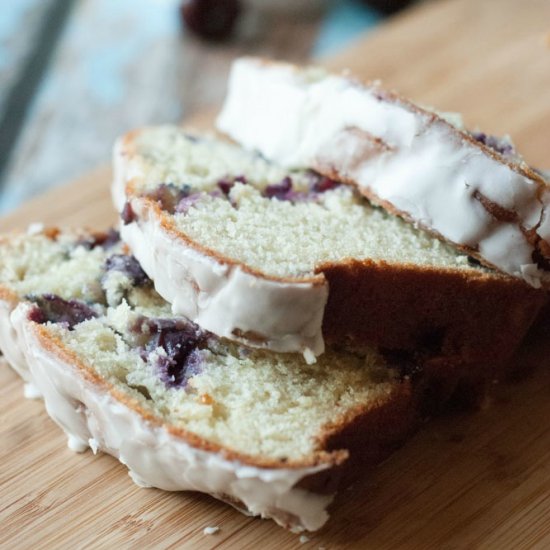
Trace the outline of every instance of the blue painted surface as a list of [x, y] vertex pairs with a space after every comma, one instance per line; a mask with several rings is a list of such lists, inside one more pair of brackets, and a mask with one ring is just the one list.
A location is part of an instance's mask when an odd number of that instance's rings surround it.
[[18, 206], [27, 198], [28, 194], [21, 185], [20, 187], [12, 188], [3, 192], [0, 199], [0, 214], [4, 214], [9, 212]]
[[[140, 89], [135, 87], [135, 79], [129, 79], [129, 71], [135, 71], [144, 54], [158, 43], [171, 37], [176, 41], [182, 32], [178, 15], [180, 0], [89, 0], [78, 4], [62, 33], [59, 43], [63, 57], [63, 70], [56, 70], [55, 58], [26, 112], [27, 122], [43, 117], [45, 106], [56, 105], [56, 116], [53, 124], [48, 124], [47, 130], [54, 133], [33, 154], [42, 168], [38, 171], [20, 170], [24, 175], [17, 181], [7, 178], [0, 196], [0, 213], [7, 212], [35, 193], [74, 176], [74, 172], [62, 177], [50, 176], [51, 163], [45, 157], [58, 158], [72, 148], [84, 164], [88, 158], [85, 143], [102, 141], [106, 150], [103, 158], [108, 158], [108, 151], [116, 136], [101, 130], [109, 125], [102, 124], [102, 119], [112, 116], [117, 119], [117, 108], [129, 97], [139, 100]], [[163, 104], [161, 122], [166, 120], [175, 121], [182, 117], [181, 106], [175, 95], [167, 93], [165, 97], [156, 97]], [[72, 119], [80, 126], [78, 143], [71, 142], [69, 136], [58, 135], [64, 124]], [[126, 120], [116, 133], [120, 133], [128, 128], [153, 121], [139, 119], [140, 110], [135, 119]], [[22, 140], [26, 139], [26, 149], [31, 150], [33, 136], [22, 131]], [[158, 78], [151, 86], [159, 88]], [[70, 167], [72, 158], [65, 163]], [[68, 80], [67, 69], [71, 74]]]
[[343, 0], [335, 4], [328, 12], [322, 25], [315, 45], [312, 52], [314, 57], [332, 54], [346, 46], [360, 35], [364, 33], [369, 29], [375, 27], [383, 18], [377, 11], [358, 0]]
[[[81, 56], [74, 68], [80, 80], [90, 92], [91, 99], [107, 106], [119, 104], [130, 91], [126, 88], [125, 70], [138, 63], [142, 53], [154, 46], [156, 39], [163, 36], [174, 35], [180, 32], [179, 21], [177, 16], [178, 0], [96, 0], [89, 18], [73, 18], [69, 23], [65, 40], [74, 45]], [[63, 86], [61, 81], [53, 75], [43, 83], [50, 93], [56, 93], [57, 86]]]
[[10, 54], [6, 46], [15, 29], [20, 29], [22, 33], [25, 27], [24, 23], [25, 17], [29, 12], [40, 0], [3, 0], [0, 4], [0, 70], [8, 69], [15, 60]]

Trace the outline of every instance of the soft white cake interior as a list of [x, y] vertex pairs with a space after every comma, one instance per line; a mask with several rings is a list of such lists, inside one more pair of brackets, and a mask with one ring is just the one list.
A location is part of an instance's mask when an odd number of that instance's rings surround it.
[[149, 283], [137, 285], [123, 271], [105, 271], [103, 267], [109, 256], [121, 254], [120, 244], [105, 249], [100, 246], [89, 247], [76, 244], [75, 238], [61, 236], [54, 242], [42, 235], [12, 238], [0, 246], [0, 283], [18, 294], [21, 299], [28, 295], [35, 301], [37, 296], [56, 294], [67, 300], [77, 299], [88, 305], [98, 316], [70, 326], [60, 322], [45, 322], [48, 331], [77, 355], [79, 360], [160, 419], [237, 452], [263, 457], [296, 459], [305, 458], [318, 448], [317, 437], [325, 426], [361, 407], [372, 407], [389, 399], [396, 386], [395, 374], [385, 366], [383, 359], [372, 351], [361, 356], [327, 351], [315, 365], [307, 366], [301, 356], [251, 351], [208, 335], [199, 346], [200, 364], [182, 387], [171, 385], [160, 375], [155, 359], [167, 352], [161, 347], [152, 350], [146, 346], [153, 336], [147, 326], [147, 319], [173, 320], [169, 305], [158, 296]]
[[[136, 135], [135, 146], [137, 157], [128, 161], [139, 165], [140, 177], [134, 180], [136, 194], [153, 194], [160, 184], [169, 184], [179, 187], [188, 186], [192, 197], [185, 212], [173, 213], [176, 227], [195, 241], [223, 255], [273, 276], [291, 276], [310, 275], [316, 267], [328, 262], [338, 262], [349, 258], [368, 259], [442, 267], [471, 269], [466, 256], [397, 218], [371, 206], [352, 187], [340, 186], [318, 193], [311, 191], [315, 175], [306, 171], [289, 171], [269, 163], [259, 156], [218, 140], [190, 137], [178, 128], [160, 127], [145, 130]], [[288, 175], [292, 181], [292, 191], [298, 198], [290, 200], [266, 196], [266, 189], [283, 181]], [[218, 189], [218, 181], [230, 181], [241, 176], [247, 178], [245, 183], [235, 181], [227, 196]]]

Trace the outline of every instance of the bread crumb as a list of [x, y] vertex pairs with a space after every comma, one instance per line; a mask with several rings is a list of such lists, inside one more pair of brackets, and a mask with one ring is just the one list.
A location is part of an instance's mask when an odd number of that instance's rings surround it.
[[89, 438], [88, 440], [88, 444], [92, 451], [94, 455], [98, 453], [99, 447], [99, 445], [96, 439], [93, 438]]
[[41, 393], [35, 385], [31, 383], [26, 383], [24, 386], [24, 397], [28, 399], [37, 399], [42, 397]]
[[204, 528], [203, 533], [205, 535], [212, 535], [216, 534], [220, 531], [220, 527], [218, 526], [209, 526]]
[[308, 365], [315, 364], [316, 362], [316, 357], [312, 350], [311, 349], [306, 347], [303, 352], [303, 356], [305, 360]]
[[30, 235], [36, 235], [41, 233], [44, 229], [44, 224], [39, 222], [30, 223], [27, 229], [27, 234]]
[[299, 539], [299, 542], [302, 544], [306, 543], [310, 541], [310, 539], [309, 537], [305, 535], [301, 535]]
[[68, 436], [67, 445], [69, 449], [80, 454], [88, 449], [88, 445], [79, 438], [70, 434]]
[[209, 394], [205, 393], [200, 396], [200, 402], [203, 404], [210, 405], [214, 403], [214, 401], [212, 397]]

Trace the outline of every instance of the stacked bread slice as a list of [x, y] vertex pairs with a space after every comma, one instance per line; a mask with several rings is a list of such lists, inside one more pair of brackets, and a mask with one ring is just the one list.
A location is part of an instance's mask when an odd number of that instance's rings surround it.
[[[172, 126], [134, 130], [116, 142], [113, 199], [120, 216], [120, 234], [50, 229], [5, 236], [0, 242], [0, 349], [27, 384], [27, 394], [43, 396], [48, 413], [67, 434], [71, 448], [107, 451], [127, 466], [136, 484], [172, 490], [199, 490], [226, 501], [247, 513], [271, 518], [287, 528], [315, 530], [324, 524], [333, 495], [367, 467], [380, 461], [412, 431], [422, 416], [465, 391], [475, 392], [502, 370], [546, 300], [546, 293], [516, 276], [494, 270], [471, 245], [458, 247], [438, 229], [429, 233], [396, 216], [391, 204], [388, 212], [368, 202], [361, 186], [337, 167], [329, 171], [300, 156], [300, 167], [289, 167], [211, 136], [188, 133]], [[236, 106], [225, 108], [226, 129], [239, 139], [234, 125]], [[242, 113], [244, 126], [257, 124]], [[542, 265], [524, 272], [539, 275]], [[263, 148], [246, 138], [244, 146]]]
[[464, 128], [460, 116], [440, 114], [419, 106], [383, 89], [377, 82], [366, 84], [346, 75], [334, 75], [317, 68], [302, 69], [289, 64], [267, 62], [260, 59], [244, 58], [234, 62], [226, 102], [218, 120], [218, 127], [245, 146], [257, 150], [271, 159], [289, 167], [306, 166], [355, 185], [369, 199], [447, 241], [489, 266], [525, 280], [535, 287], [550, 285], [550, 191], [542, 173], [530, 168], [516, 151], [509, 138], [499, 138]]
[[172, 314], [170, 305], [160, 298], [134, 258], [126, 253], [117, 236], [49, 230], [32, 235], [16, 235], [2, 239], [0, 250], [1, 268], [0, 305], [1, 319], [0, 346], [10, 362], [27, 383], [30, 394], [43, 396], [47, 411], [66, 433], [73, 450], [100, 449], [114, 455], [128, 467], [135, 483], [171, 490], [196, 490], [210, 493], [251, 513], [271, 517], [286, 527], [318, 529], [327, 518], [325, 508], [353, 465], [377, 461], [405, 436], [415, 421], [409, 382], [373, 348], [361, 354], [327, 351], [314, 366], [308, 366], [300, 356], [249, 350], [204, 331], [186, 319]]

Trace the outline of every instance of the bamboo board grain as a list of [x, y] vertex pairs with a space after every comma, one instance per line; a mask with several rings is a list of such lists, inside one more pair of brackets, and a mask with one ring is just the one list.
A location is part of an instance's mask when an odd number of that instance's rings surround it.
[[[517, 361], [538, 367], [535, 374], [516, 384], [500, 384], [479, 413], [435, 420], [369, 476], [337, 498], [330, 523], [303, 546], [295, 536], [266, 521], [247, 518], [221, 503], [200, 494], [176, 494], [140, 489], [133, 485], [124, 468], [109, 456], [70, 453], [59, 429], [46, 417], [42, 403], [23, 400], [21, 381], [5, 365], [0, 365], [0, 548], [61, 547], [126, 548], [320, 548], [550, 548], [550, 350], [544, 341], [550, 341], [548, 329], [536, 338]], [[465, 112], [467, 122], [494, 131], [509, 131], [529, 160], [540, 165], [550, 164], [547, 135], [550, 124], [550, 45], [546, 42], [550, 27], [550, 3], [546, 1], [500, 0], [454, 0], [426, 4], [375, 32], [327, 64], [333, 67], [350, 66], [357, 73], [369, 78], [380, 76], [385, 82], [424, 103]], [[33, 221], [105, 227], [114, 220], [107, 189], [109, 169], [101, 169], [71, 185], [53, 191], [0, 220], [0, 230], [23, 227]], [[215, 525], [222, 527], [218, 535], [204, 536], [202, 528]]]

